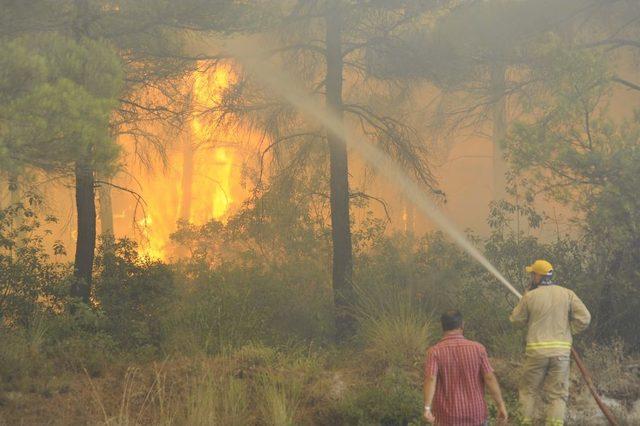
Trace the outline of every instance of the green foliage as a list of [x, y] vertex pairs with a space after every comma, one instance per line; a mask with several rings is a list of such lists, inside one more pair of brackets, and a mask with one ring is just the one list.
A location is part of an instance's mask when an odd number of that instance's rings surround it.
[[89, 40], [75, 41], [61, 35], [49, 34], [45, 36], [26, 36], [10, 40], [0, 40], [0, 49], [3, 53], [2, 66], [5, 71], [0, 78], [0, 160], [9, 168], [19, 169], [28, 166], [51, 171], [59, 171], [87, 153], [91, 146], [91, 160], [98, 168], [106, 166], [114, 160], [119, 152], [109, 132], [110, 117], [121, 89], [123, 76], [120, 61], [111, 49], [103, 43]]
[[103, 331], [91, 332], [73, 327], [71, 333], [67, 332], [62, 334], [64, 338], [57, 341], [50, 341], [51, 347], [46, 351], [51, 359], [55, 362], [56, 366], [65, 369], [62, 371], [69, 371], [77, 373], [88, 374], [92, 377], [97, 377], [104, 376], [114, 365], [118, 360], [120, 355], [117, 343], [114, 339]]
[[[54, 262], [48, 252], [45, 242], [46, 235], [51, 232], [47, 229], [41, 230], [43, 224], [37, 212], [41, 200], [37, 197], [29, 196], [24, 204], [12, 205], [0, 211], [0, 324], [28, 327], [30, 321], [43, 311], [55, 311], [61, 309], [66, 293], [68, 268], [61, 264]], [[56, 241], [51, 251], [58, 254], [64, 254], [64, 248]], [[56, 221], [54, 217], [45, 217], [45, 225], [50, 225]]]
[[305, 276], [300, 269], [288, 268], [251, 268], [225, 264], [215, 270], [201, 263], [197, 268], [192, 265], [184, 286], [178, 310], [173, 313], [170, 319], [177, 345], [182, 350], [189, 348], [197, 352], [216, 353], [226, 346], [238, 346], [251, 341], [257, 340], [269, 343], [286, 342], [290, 340], [307, 339], [325, 340], [330, 330], [329, 301], [326, 291], [314, 285], [314, 271], [305, 271], [310, 274]]
[[162, 346], [166, 339], [166, 319], [173, 307], [177, 293], [174, 280], [174, 275], [170, 268], [162, 262], [142, 257], [138, 253], [136, 244], [129, 240], [119, 240], [115, 242], [107, 240], [101, 246], [96, 260], [97, 278], [95, 285], [95, 293], [99, 308], [105, 319], [105, 332], [117, 340], [124, 349], [135, 351], [153, 350]]
[[[434, 233], [420, 240], [410, 239], [398, 236], [390, 239], [383, 239], [366, 254], [361, 257], [356, 275], [359, 288], [366, 292], [360, 300], [369, 306], [364, 309], [378, 316], [376, 332], [396, 336], [404, 333], [411, 350], [406, 345], [398, 350], [399, 354], [420, 356], [419, 351], [432, 337], [427, 324], [432, 316], [436, 318], [447, 309], [458, 309], [465, 315], [467, 336], [479, 340], [488, 347], [490, 354], [505, 353], [513, 354], [513, 350], [520, 347], [519, 333], [508, 325], [507, 319], [514, 301], [506, 290], [488, 273], [440, 233]], [[513, 241], [504, 241], [494, 235], [494, 240], [487, 240], [487, 251], [490, 256], [497, 255], [494, 260], [507, 262], [510, 266], [519, 265], [511, 271], [521, 271], [524, 264], [530, 260], [515, 260], [513, 247], [508, 245]], [[487, 311], [486, 305], [491, 305], [493, 310]]]
[[328, 416], [334, 424], [395, 425], [419, 424], [421, 418], [422, 392], [422, 367], [428, 343], [433, 342], [430, 323], [430, 315], [419, 292], [424, 291], [421, 272], [423, 267], [419, 260], [414, 239], [396, 236], [390, 239], [378, 237], [373, 239], [370, 247], [359, 254], [356, 272], [356, 290], [358, 301], [355, 313], [359, 326], [356, 343], [363, 346], [353, 356], [351, 363], [355, 368], [357, 378], [335, 402]]
[[567, 261], [558, 271], [567, 271], [566, 282], [579, 289], [594, 314], [597, 337], [605, 340], [617, 335], [625, 339], [633, 349], [637, 349], [640, 342], [633, 326], [638, 320], [640, 294], [636, 282], [639, 273], [636, 260], [640, 254], [640, 217], [637, 213], [640, 202], [638, 195], [640, 119], [637, 114], [629, 119], [619, 119], [609, 113], [608, 106], [612, 93], [610, 64], [603, 55], [562, 45], [557, 39], [551, 38], [537, 47], [541, 61], [540, 68], [535, 69], [535, 76], [539, 81], [526, 104], [530, 118], [515, 125], [506, 145], [508, 157], [514, 168], [514, 180], [529, 202], [535, 203], [537, 193], [572, 207], [576, 214], [575, 220], [581, 235], [573, 246], [580, 249], [580, 255], [573, 249], [565, 255], [574, 257], [573, 267]]
[[357, 387], [355, 391], [346, 398], [340, 410], [343, 417], [341, 420], [343, 424], [364, 425], [398, 426], [412, 424], [419, 424], [422, 416], [423, 396], [420, 388], [415, 381], [405, 372], [399, 369], [394, 369], [384, 375], [374, 383], [363, 384]]
[[281, 343], [293, 340], [311, 340], [326, 341], [332, 333], [332, 302], [329, 284], [327, 231], [322, 227], [321, 217], [315, 217], [309, 209], [310, 197], [298, 191], [285, 198], [284, 188], [273, 187], [251, 201], [225, 225], [215, 222], [199, 226], [184, 224], [172, 237], [181, 249], [190, 249], [192, 256], [178, 265], [178, 271], [184, 278], [180, 307], [170, 319], [180, 346], [207, 353], [216, 353], [226, 346], [236, 347], [255, 340], [267, 343]]
[[4, 327], [0, 327], [0, 389], [4, 390], [19, 389], [28, 389], [34, 378], [45, 378], [52, 373], [52, 368], [47, 362], [43, 349], [43, 340], [44, 324], [33, 324], [28, 328], [14, 330]]

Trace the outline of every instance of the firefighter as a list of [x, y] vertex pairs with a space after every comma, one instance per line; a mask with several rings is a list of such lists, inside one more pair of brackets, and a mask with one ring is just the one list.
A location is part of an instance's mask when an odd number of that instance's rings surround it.
[[572, 334], [576, 334], [586, 329], [590, 322], [591, 316], [587, 308], [574, 292], [554, 283], [552, 265], [544, 260], [537, 260], [530, 266], [526, 267], [526, 271], [531, 274], [531, 284], [510, 316], [510, 321], [517, 324], [526, 324], [528, 328], [526, 343], [526, 352], [519, 390], [519, 395], [524, 425], [531, 425], [535, 416], [535, 404], [538, 394], [546, 404], [546, 425], [563, 426], [569, 389], [570, 354], [572, 343]]

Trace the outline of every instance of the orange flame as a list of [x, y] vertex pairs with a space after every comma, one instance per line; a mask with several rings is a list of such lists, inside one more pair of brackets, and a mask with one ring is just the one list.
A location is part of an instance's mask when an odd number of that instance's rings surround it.
[[232, 132], [225, 118], [214, 111], [221, 101], [225, 91], [237, 81], [234, 69], [229, 65], [209, 66], [205, 63], [200, 63], [197, 71], [192, 74], [190, 89], [191, 100], [189, 124], [179, 137], [182, 148], [169, 150], [167, 154], [168, 168], [163, 173], [157, 170], [148, 171], [142, 170], [136, 174], [146, 204], [143, 217], [136, 222], [142, 238], [141, 247], [143, 252], [150, 257], [165, 259], [173, 252], [169, 246], [171, 233], [175, 231], [179, 220], [185, 220], [194, 224], [203, 224], [211, 220], [226, 221], [236, 202], [245, 198], [240, 187], [239, 140], [245, 133], [237, 131], [237, 125]]
[[212, 147], [211, 160], [206, 162], [210, 167], [203, 165], [202, 169], [203, 177], [209, 181], [209, 186], [213, 183], [211, 199], [211, 206], [210, 217], [201, 217], [200, 220], [207, 219], [223, 220], [232, 202], [231, 182], [233, 155], [226, 147], [216, 145], [216, 136], [227, 136], [225, 131], [220, 126], [219, 117], [205, 113], [220, 103], [223, 91], [233, 84], [233, 77], [231, 69], [221, 67], [217, 67], [214, 72], [198, 71], [194, 74], [193, 95], [195, 103], [195, 109], [191, 122], [191, 129], [196, 146], [205, 148]]

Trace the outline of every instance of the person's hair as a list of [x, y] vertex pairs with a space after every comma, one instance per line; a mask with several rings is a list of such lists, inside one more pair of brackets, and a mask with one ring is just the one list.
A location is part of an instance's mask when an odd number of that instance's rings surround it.
[[449, 310], [442, 314], [441, 319], [441, 323], [443, 331], [448, 331], [458, 329], [462, 327], [463, 321], [463, 317], [459, 310]]

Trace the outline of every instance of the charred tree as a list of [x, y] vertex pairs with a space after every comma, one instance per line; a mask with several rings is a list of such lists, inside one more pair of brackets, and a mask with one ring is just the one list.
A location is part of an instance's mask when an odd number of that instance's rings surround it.
[[[353, 334], [355, 323], [350, 307], [353, 301], [352, 271], [353, 267], [349, 209], [348, 157], [346, 144], [339, 135], [327, 130], [326, 134], [329, 152], [330, 170], [330, 199], [332, 234], [332, 280], [336, 313], [336, 339], [341, 341]], [[326, 103], [329, 110], [342, 122], [344, 114], [342, 93], [343, 81], [342, 20], [336, 2], [329, 2], [325, 15], [326, 41]]]

